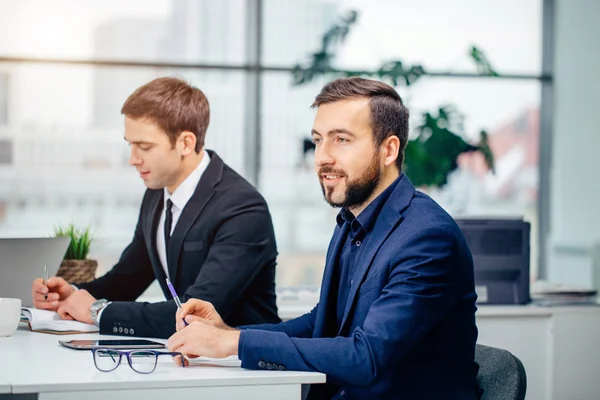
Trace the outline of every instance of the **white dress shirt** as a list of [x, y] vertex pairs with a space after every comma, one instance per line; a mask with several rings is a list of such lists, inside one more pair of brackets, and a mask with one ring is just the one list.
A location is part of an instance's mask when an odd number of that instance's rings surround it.
[[172, 194], [168, 192], [167, 188], [164, 188], [164, 203], [156, 233], [156, 240], [158, 256], [167, 276], [169, 277], [164, 231], [166, 203], [169, 198], [173, 202], [172, 213], [171, 236], [174, 231], [182, 211], [185, 206], [194, 193], [200, 180], [210, 161], [208, 153], [204, 150], [204, 155], [201, 161], [196, 168], [176, 189]]
[[[194, 171], [179, 185], [173, 194], [169, 193], [164, 187], [164, 204], [156, 234], [157, 236], [157, 251], [162, 265], [168, 278], [169, 277], [164, 232], [166, 203], [169, 198], [173, 202], [172, 211], [172, 221], [171, 234], [172, 234], [183, 209], [195, 191], [200, 180], [210, 161], [210, 155], [204, 150], [204, 155], [201, 161]], [[111, 303], [110, 301], [106, 306], [99, 311], [96, 319], [95, 324], [99, 326], [102, 313]]]

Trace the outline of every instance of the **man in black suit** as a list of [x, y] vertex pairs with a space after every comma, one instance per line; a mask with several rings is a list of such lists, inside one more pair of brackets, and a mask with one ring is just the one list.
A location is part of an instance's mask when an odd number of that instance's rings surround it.
[[[102, 334], [118, 334], [167, 338], [175, 332], [176, 305], [166, 284], [168, 277], [183, 301], [193, 297], [211, 301], [230, 326], [278, 321], [275, 290], [276, 246], [271, 218], [266, 202], [254, 187], [224, 163], [216, 153], [204, 149], [204, 140], [209, 121], [209, 107], [207, 99], [201, 91], [176, 78], [159, 78], [139, 88], [127, 99], [121, 111], [125, 118], [125, 139], [131, 147], [130, 164], [136, 167], [147, 188], [132, 242], [124, 251], [118, 263], [104, 276], [75, 288], [61, 278], [39, 279], [33, 282], [32, 293], [35, 307], [57, 311], [62, 318], [97, 324]], [[157, 303], [134, 302], [154, 280], [158, 280], [167, 301]]]

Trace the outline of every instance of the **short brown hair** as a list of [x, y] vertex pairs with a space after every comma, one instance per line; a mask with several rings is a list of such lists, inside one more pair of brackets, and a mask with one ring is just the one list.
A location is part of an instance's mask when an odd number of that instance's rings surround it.
[[195, 150], [198, 154], [204, 145], [206, 132], [210, 121], [210, 112], [208, 100], [201, 90], [180, 79], [172, 77], [163, 77], [154, 80], [138, 88], [130, 95], [122, 106], [121, 113], [133, 119], [147, 119], [153, 122], [167, 134], [173, 146], [181, 133], [186, 130], [194, 133], [197, 139]]
[[394, 135], [400, 139], [400, 147], [396, 164], [399, 170], [402, 171], [404, 152], [408, 139], [409, 111], [403, 104], [402, 99], [393, 87], [383, 82], [357, 77], [350, 77], [335, 80], [326, 84], [316, 97], [311, 107], [312, 108], [325, 104], [353, 98], [369, 98], [370, 112], [370, 123], [375, 139], [376, 146], [380, 145], [387, 138]]

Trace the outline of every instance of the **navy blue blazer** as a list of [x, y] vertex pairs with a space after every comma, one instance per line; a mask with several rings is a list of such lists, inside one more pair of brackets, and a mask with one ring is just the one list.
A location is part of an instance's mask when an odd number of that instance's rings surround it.
[[240, 335], [239, 354], [243, 367], [250, 369], [283, 369], [321, 372], [327, 374], [327, 384], [311, 386], [308, 399], [348, 398], [359, 399], [476, 399], [476, 378], [478, 367], [474, 360], [477, 331], [475, 322], [476, 300], [472, 257], [463, 235], [453, 219], [436, 203], [426, 195], [417, 191], [407, 177], [403, 175], [383, 207], [357, 261], [341, 324], [336, 319], [337, 282], [332, 282], [333, 271], [346, 234], [347, 224], [336, 228], [329, 246], [319, 303], [310, 313], [283, 323], [244, 327]]

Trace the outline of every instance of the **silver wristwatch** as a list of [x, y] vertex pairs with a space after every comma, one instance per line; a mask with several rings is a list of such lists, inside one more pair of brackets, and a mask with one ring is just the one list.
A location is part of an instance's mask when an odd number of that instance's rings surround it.
[[100, 311], [109, 304], [108, 300], [104, 299], [100, 299], [95, 301], [94, 301], [90, 307], [90, 312], [91, 318], [94, 322], [95, 325], [99, 326], [98, 316]]

